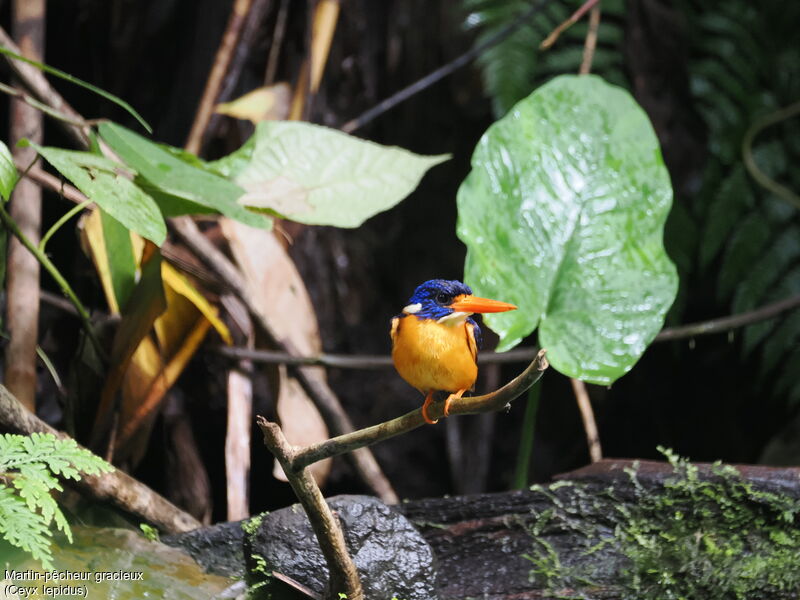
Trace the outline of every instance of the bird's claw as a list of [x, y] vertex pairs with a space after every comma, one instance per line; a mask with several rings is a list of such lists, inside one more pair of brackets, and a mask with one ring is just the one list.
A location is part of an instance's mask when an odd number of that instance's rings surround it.
[[422, 407], [421, 411], [423, 418], [427, 424], [437, 424], [438, 420], [431, 419], [428, 415], [428, 411], [429, 407], [433, 404], [433, 394], [432, 392], [427, 395], [424, 403]]

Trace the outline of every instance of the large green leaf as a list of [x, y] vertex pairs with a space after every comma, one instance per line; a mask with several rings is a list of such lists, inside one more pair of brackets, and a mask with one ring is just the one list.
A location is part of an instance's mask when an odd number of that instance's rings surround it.
[[268, 121], [259, 124], [253, 137], [235, 153], [209, 165], [243, 186], [249, 192], [239, 201], [244, 204], [306, 224], [357, 227], [370, 217], [395, 205], [415, 189], [425, 172], [431, 167], [448, 159], [447, 155], [421, 156], [400, 148], [382, 146], [327, 128], [306, 123]]
[[472, 157], [472, 170], [458, 191], [458, 236], [467, 244], [466, 279], [478, 293], [518, 304], [518, 311], [487, 316], [486, 323], [501, 335], [500, 349], [509, 349], [539, 326], [539, 339], [553, 365], [564, 374], [600, 384], [610, 384], [633, 366], [660, 328], [677, 291], [677, 274], [663, 247], [663, 226], [671, 204], [672, 190], [655, 135], [645, 114], [628, 93], [593, 76], [561, 76], [542, 87], [522, 101], [483, 135]]
[[0, 198], [4, 201], [8, 201], [15, 186], [18, 180], [18, 174], [11, 153], [6, 144], [0, 141]]
[[166, 237], [166, 226], [162, 215], [154, 200], [123, 174], [124, 168], [110, 159], [86, 152], [73, 151], [50, 147], [43, 147], [32, 144], [40, 155], [90, 199], [125, 226], [158, 245], [162, 244]]
[[224, 178], [192, 165], [155, 143], [118, 124], [105, 122], [99, 125], [100, 136], [125, 162], [138, 172], [142, 184], [155, 199], [166, 216], [208, 212], [219, 213], [255, 227], [269, 227], [270, 222], [265, 216], [249, 211], [237, 201], [245, 192], [242, 188]]

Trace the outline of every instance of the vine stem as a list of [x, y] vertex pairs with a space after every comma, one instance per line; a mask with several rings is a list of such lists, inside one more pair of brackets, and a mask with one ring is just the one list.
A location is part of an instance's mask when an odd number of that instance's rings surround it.
[[800, 210], [800, 197], [790, 189], [769, 177], [757, 164], [753, 155], [752, 148], [755, 137], [766, 128], [800, 114], [800, 100], [767, 115], [758, 118], [748, 129], [742, 141], [742, 155], [745, 166], [750, 174], [761, 186], [792, 205]]
[[86, 199], [86, 200], [77, 205], [72, 208], [59, 219], [50, 227], [41, 240], [37, 248], [44, 253], [46, 245], [49, 240], [67, 221], [93, 203], [93, 200]]
[[106, 354], [99, 340], [96, 336], [91, 326], [90, 315], [69, 284], [46, 254], [29, 239], [21, 230], [6, 210], [4, 206], [0, 204], [0, 219], [6, 227], [34, 256], [56, 282], [64, 294], [74, 305], [83, 324], [84, 329], [99, 356], [105, 358]]

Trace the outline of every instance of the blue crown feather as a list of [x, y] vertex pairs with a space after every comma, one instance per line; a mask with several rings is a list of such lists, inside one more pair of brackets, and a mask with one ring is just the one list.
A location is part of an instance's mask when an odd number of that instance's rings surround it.
[[[472, 294], [471, 288], [462, 282], [455, 280], [433, 279], [425, 282], [418, 286], [408, 301], [408, 305], [420, 304], [420, 309], [411, 315], [404, 314], [399, 316], [413, 316], [419, 319], [427, 319], [438, 320], [455, 312], [449, 305], [459, 296]], [[479, 349], [481, 347], [482, 337], [480, 328], [473, 318], [467, 317], [466, 321], [474, 326], [474, 336]]]

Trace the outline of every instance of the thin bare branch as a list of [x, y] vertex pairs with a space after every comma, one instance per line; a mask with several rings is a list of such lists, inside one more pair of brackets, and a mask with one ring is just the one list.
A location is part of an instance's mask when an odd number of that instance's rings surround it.
[[543, 50], [546, 50], [552, 47], [562, 33], [574, 24], [588, 11], [598, 4], [600, 0], [586, 0], [583, 5], [576, 10], [569, 18], [557, 26], [541, 43], [539, 47]]
[[281, 0], [278, 12], [270, 46], [264, 80], [266, 85], [271, 85], [275, 80], [279, 56], [286, 30], [286, 25], [288, 14], [289, 0]]
[[252, 5], [252, 0], [235, 0], [232, 9], [227, 25], [217, 52], [185, 146], [188, 151], [198, 155], [202, 149], [204, 136], [222, 85], [245, 21]]
[[602, 459], [602, 451], [596, 422], [587, 389], [584, 382], [574, 378], [570, 378], [571, 383], [582, 419], [586, 436], [591, 462], [596, 462]]
[[[420, 408], [394, 419], [297, 450], [292, 462], [293, 469], [302, 469], [315, 462], [368, 446], [412, 430], [425, 424]], [[549, 365], [545, 355], [546, 350], [540, 350], [534, 359], [522, 373], [506, 385], [495, 391], [485, 395], [454, 399], [449, 410], [449, 415], [476, 414], [502, 410], [511, 402], [537, 382]], [[429, 417], [434, 420], [443, 417], [443, 403], [435, 403], [428, 410]]]
[[349, 600], [363, 600], [364, 596], [360, 581], [354, 564], [348, 553], [342, 530], [310, 473], [306, 467], [297, 469], [293, 468], [295, 450], [285, 438], [279, 426], [259, 416], [257, 422], [264, 436], [264, 443], [282, 466], [292, 488], [304, 508], [329, 568], [329, 597], [335, 598], [342, 594]]
[[341, 126], [342, 131], [349, 133], [359, 129], [379, 116], [446, 77], [474, 60], [488, 49], [498, 44], [507, 38], [542, 10], [551, 0], [540, 0], [522, 13], [512, 22], [483, 42], [415, 82], [382, 101], [377, 105]]
[[800, 307], [800, 294], [765, 305], [754, 310], [739, 314], [701, 322], [663, 329], [655, 338], [654, 342], [660, 342], [691, 338], [704, 335], [723, 333], [773, 318], [784, 312]]
[[599, 2], [591, 9], [587, 34], [585, 40], [583, 56], [579, 71], [581, 75], [590, 73], [596, 47], [601, 13], [601, 6]]
[[[387, 355], [358, 355], [322, 354], [303, 356], [290, 354], [285, 352], [258, 350], [233, 346], [211, 348], [219, 354], [234, 359], [247, 359], [257, 363], [272, 364], [303, 365], [345, 369], [379, 369], [392, 367], [392, 358]], [[656, 337], [653, 342], [663, 342], [696, 337], [702, 335], [723, 333], [769, 319], [800, 306], [800, 294], [744, 313], [701, 322], [663, 329]], [[504, 364], [528, 362], [535, 357], [538, 349], [526, 347], [522, 347], [501, 353], [486, 352], [478, 356], [478, 364]]]

